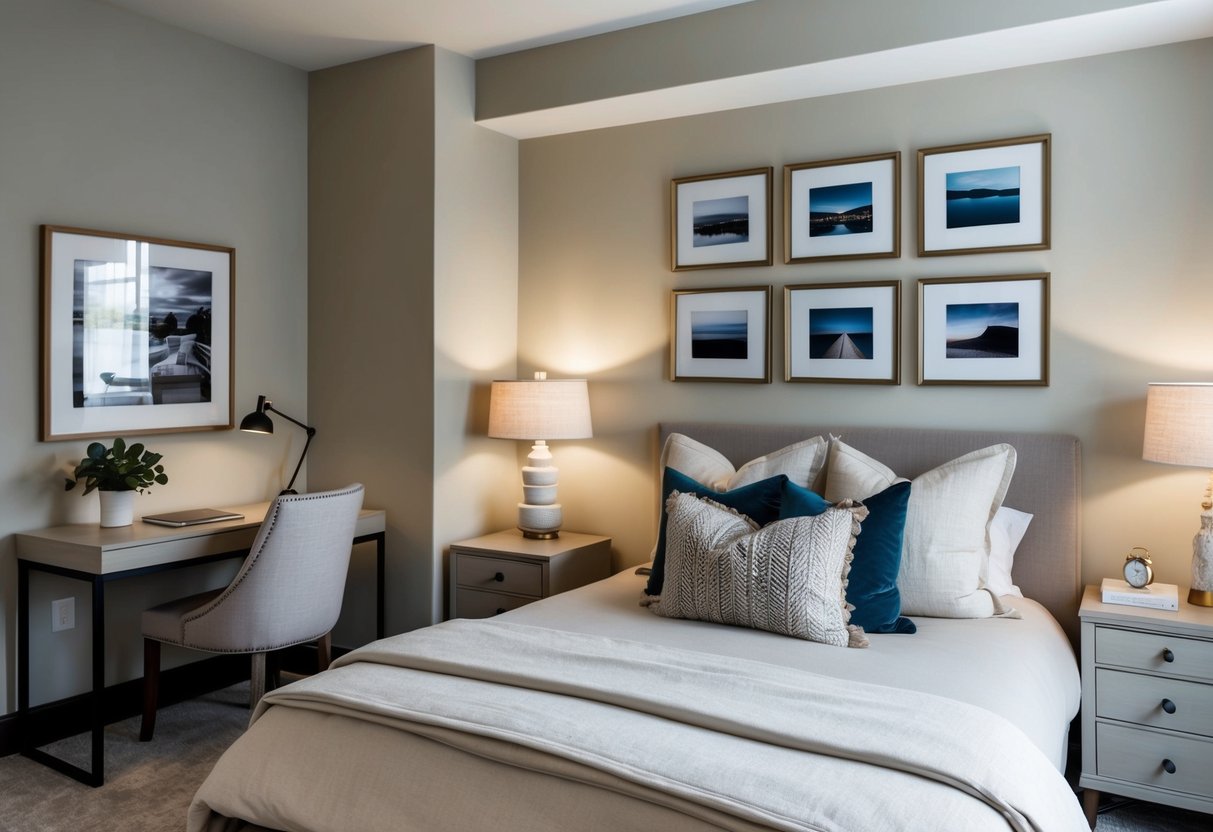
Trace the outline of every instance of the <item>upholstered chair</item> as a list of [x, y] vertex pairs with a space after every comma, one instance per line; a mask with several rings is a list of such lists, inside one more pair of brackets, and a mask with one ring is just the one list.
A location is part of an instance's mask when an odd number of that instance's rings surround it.
[[238, 573], [228, 587], [164, 603], [142, 613], [144, 644], [144, 707], [140, 740], [149, 741], [154, 733], [159, 685], [160, 645], [164, 643], [210, 652], [252, 654], [250, 706], [254, 706], [265, 692], [266, 652], [310, 642], [317, 642], [320, 671], [327, 668], [330, 658], [330, 633], [339, 616], [356, 523], [363, 500], [363, 486], [357, 483], [335, 491], [278, 496], [270, 506], [249, 553]]

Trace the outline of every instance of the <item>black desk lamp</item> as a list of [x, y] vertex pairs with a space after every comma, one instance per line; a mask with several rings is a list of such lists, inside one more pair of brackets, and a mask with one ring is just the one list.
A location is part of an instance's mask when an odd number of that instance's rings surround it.
[[259, 395], [256, 410], [245, 416], [240, 423], [240, 430], [252, 433], [273, 435], [274, 429], [273, 423], [268, 414], [275, 413], [306, 431], [307, 438], [302, 452], [293, 474], [286, 488], [280, 494], [296, 494], [293, 485], [306, 455], [310, 443], [316, 432], [315, 428], [307, 425], [295, 419], [272, 406], [272, 402], [267, 400], [264, 395]]

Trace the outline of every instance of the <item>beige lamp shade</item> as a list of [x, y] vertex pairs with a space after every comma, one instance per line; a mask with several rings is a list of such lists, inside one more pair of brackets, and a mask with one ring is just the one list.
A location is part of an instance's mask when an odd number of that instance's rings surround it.
[[536, 379], [532, 380], [520, 380], [492, 381], [491, 392], [488, 435], [494, 438], [525, 440], [579, 439], [593, 437], [586, 379]]
[[1143, 448], [1143, 460], [1205, 468], [1213, 468], [1213, 383], [1150, 383], [1148, 387], [1146, 417]]

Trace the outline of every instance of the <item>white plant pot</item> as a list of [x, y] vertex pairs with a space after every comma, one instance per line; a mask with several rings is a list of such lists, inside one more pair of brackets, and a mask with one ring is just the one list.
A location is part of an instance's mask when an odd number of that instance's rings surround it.
[[99, 491], [100, 499], [100, 527], [120, 527], [132, 525], [135, 491]]

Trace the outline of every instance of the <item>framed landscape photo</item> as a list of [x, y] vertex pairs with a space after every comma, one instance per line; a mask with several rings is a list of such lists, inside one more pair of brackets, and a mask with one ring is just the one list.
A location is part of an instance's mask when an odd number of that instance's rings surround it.
[[900, 256], [900, 151], [875, 155], [789, 165], [784, 167], [784, 258], [786, 263], [873, 258], [894, 258]]
[[1047, 386], [1049, 361], [1049, 273], [1024, 275], [922, 279], [918, 280], [919, 334], [919, 385], [968, 384]]
[[673, 179], [671, 185], [671, 239], [672, 267], [675, 271], [708, 268], [772, 265], [772, 167]]
[[785, 342], [785, 380], [792, 382], [892, 384], [900, 383], [900, 281], [870, 281], [866, 282], [814, 284], [787, 286], [784, 290]]
[[676, 290], [672, 293], [670, 375], [672, 381], [704, 381], [769, 383], [771, 379], [770, 341], [771, 317], [771, 286]]
[[1049, 249], [1050, 245], [1050, 134], [1031, 136], [918, 150], [918, 255], [933, 256]]
[[232, 427], [232, 334], [234, 287], [234, 248], [120, 233], [42, 225], [42, 440], [225, 429]]

